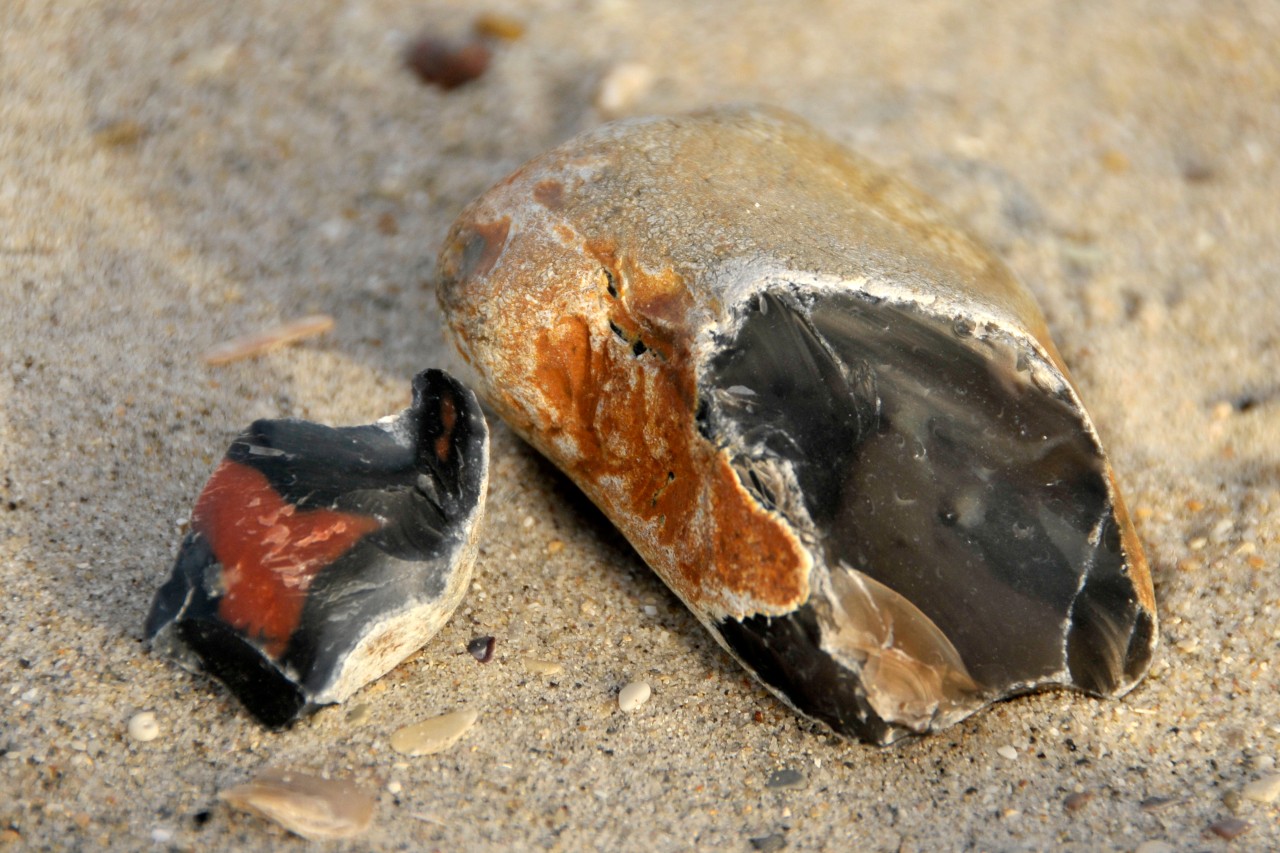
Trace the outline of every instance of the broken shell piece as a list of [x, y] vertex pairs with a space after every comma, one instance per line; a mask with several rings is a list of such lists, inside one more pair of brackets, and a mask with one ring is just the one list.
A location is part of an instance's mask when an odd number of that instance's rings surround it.
[[469, 206], [451, 231], [440, 256], [440, 299], [459, 350], [481, 377], [482, 392], [512, 427], [574, 479], [726, 648], [784, 700], [839, 732], [881, 743], [952, 724], [994, 700], [1044, 687], [1066, 686], [1101, 695], [1122, 695], [1146, 672], [1156, 640], [1156, 612], [1148, 570], [1097, 436], [1029, 293], [993, 255], [949, 224], [934, 202], [781, 111], [733, 109], [606, 125], [533, 161]]
[[255, 357], [277, 348], [328, 332], [334, 325], [334, 319], [328, 315], [312, 315], [265, 330], [261, 332], [222, 343], [211, 348], [204, 354], [203, 359], [207, 365], [223, 365], [237, 360]]
[[269, 768], [250, 782], [220, 792], [218, 797], [234, 807], [272, 820], [291, 832], [309, 840], [319, 841], [349, 838], [365, 830], [372, 821], [375, 804], [374, 799], [349, 781], [316, 777], [283, 769]]
[[235, 441], [201, 493], [169, 580], [157, 591], [145, 629], [154, 647], [192, 669], [206, 669], [224, 682], [252, 714], [268, 726], [281, 727], [320, 706], [341, 701], [390, 670], [435, 634], [460, 602], [470, 580], [485, 497], [488, 454], [487, 429], [475, 395], [444, 372], [429, 369], [413, 380], [414, 404], [398, 416], [365, 426], [333, 428], [295, 419], [257, 421]]
[[537, 675], [549, 676], [560, 675], [563, 671], [563, 665], [557, 662], [529, 657], [525, 657], [523, 661], [525, 668], [530, 672]]
[[458, 742], [467, 731], [474, 725], [478, 718], [478, 712], [474, 709], [465, 709], [424, 720], [416, 724], [404, 727], [398, 730], [391, 736], [390, 743], [393, 749], [402, 754], [412, 756], [421, 756], [442, 752]]

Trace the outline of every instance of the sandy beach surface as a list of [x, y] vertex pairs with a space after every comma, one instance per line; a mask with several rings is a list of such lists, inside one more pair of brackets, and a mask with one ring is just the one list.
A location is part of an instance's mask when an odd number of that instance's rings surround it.
[[[1280, 8], [1274, 0], [1083, 2], [784, 0], [778, 2], [326, 0], [292, 4], [3, 0], [0, 9], [0, 842], [18, 849], [296, 849], [307, 843], [216, 798], [270, 765], [349, 779], [378, 800], [372, 827], [337, 848], [365, 850], [1195, 850], [1280, 848], [1280, 331]], [[436, 248], [462, 205], [531, 156], [612, 117], [671, 112], [745, 100], [782, 105], [929, 191], [999, 253], [1035, 293], [1104, 439], [1151, 560], [1162, 622], [1159, 658], [1148, 679], [1121, 702], [1053, 692], [1000, 704], [943, 733], [885, 750], [841, 741], [794, 714], [747, 678], [576, 490], [496, 421], [488, 512], [474, 586], [454, 618], [421, 652], [350, 700], [277, 734], [260, 728], [218, 684], [148, 652], [141, 629], [154, 590], [168, 573], [197, 493], [230, 440], [255, 418], [295, 416], [337, 424], [366, 423], [407, 404], [410, 376], [427, 365], [451, 366], [432, 287]], [[481, 77], [450, 92], [422, 84], [401, 62], [407, 44], [422, 32], [466, 40], [481, 12], [499, 16], [491, 64]], [[331, 333], [260, 357], [210, 367], [201, 355], [218, 343], [317, 312], [336, 318]], [[389, 748], [391, 732], [427, 716], [475, 707], [479, 723], [446, 753], [409, 759]], [[619, 688], [643, 679], [653, 696], [631, 714], [618, 710]], [[497, 637], [495, 660], [481, 666], [464, 649], [476, 635]], [[159, 736], [141, 741], [127, 727], [138, 712], [154, 712]], [[528, 656], [560, 663], [558, 676], [528, 672]]]

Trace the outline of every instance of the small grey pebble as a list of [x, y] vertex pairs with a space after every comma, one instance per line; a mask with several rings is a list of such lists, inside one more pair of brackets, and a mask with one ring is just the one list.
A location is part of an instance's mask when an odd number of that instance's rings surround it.
[[766, 788], [780, 789], [804, 787], [806, 780], [805, 776], [797, 770], [789, 768], [785, 768], [772, 772], [766, 782]]
[[1183, 797], [1163, 797], [1157, 796], [1146, 798], [1140, 802], [1140, 807], [1144, 812], [1153, 813], [1158, 813], [1182, 804], [1186, 801]]
[[1210, 831], [1219, 837], [1229, 841], [1238, 837], [1247, 831], [1251, 826], [1250, 822], [1234, 817], [1229, 817], [1216, 822], [1209, 827]]
[[767, 836], [748, 839], [753, 849], [762, 853], [774, 853], [787, 847], [787, 842], [785, 834], [779, 833], [775, 833]]

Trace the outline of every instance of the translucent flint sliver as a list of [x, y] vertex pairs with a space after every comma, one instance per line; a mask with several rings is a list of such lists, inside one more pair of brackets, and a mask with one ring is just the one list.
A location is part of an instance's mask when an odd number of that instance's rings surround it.
[[325, 704], [340, 702], [411, 655], [442, 627], [467, 591], [474, 563], [487, 486], [488, 434], [475, 394], [440, 370], [427, 370], [414, 379], [412, 407], [372, 425], [336, 428], [294, 419], [257, 421], [236, 440], [202, 491], [192, 514], [192, 529], [183, 542], [169, 578], [156, 593], [145, 629], [154, 648], [190, 668], [212, 672], [265, 725], [281, 727]]
[[608, 124], [534, 160], [473, 203], [458, 219], [440, 255], [439, 297], [459, 350], [478, 373], [481, 391], [511, 426], [573, 478], [725, 647], [784, 700], [839, 732], [882, 743], [949, 725], [996, 699], [1056, 684], [1112, 696], [1132, 688], [1148, 667], [1158, 633], [1148, 570], [1097, 437], [1031, 297], [996, 258], [948, 222], [933, 202], [782, 111], [734, 109]]

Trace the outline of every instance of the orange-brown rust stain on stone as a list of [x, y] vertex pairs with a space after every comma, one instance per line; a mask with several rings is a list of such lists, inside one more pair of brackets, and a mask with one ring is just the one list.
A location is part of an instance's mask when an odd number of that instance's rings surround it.
[[377, 519], [363, 515], [325, 509], [301, 510], [283, 498], [260, 470], [224, 458], [197, 499], [191, 524], [206, 540], [223, 569], [224, 592], [217, 605], [220, 619], [261, 644], [268, 655], [277, 660], [284, 654], [301, 621], [307, 593], [316, 575], [352, 548], [364, 536], [382, 527]]
[[631, 314], [621, 298], [610, 305], [620, 328], [635, 328], [651, 336], [662, 336], [668, 357], [635, 356], [606, 329], [593, 337], [586, 318], [565, 315], [555, 327], [542, 333], [537, 348], [536, 379], [548, 409], [544, 419], [574, 439], [581, 453], [576, 459], [561, 458], [566, 471], [621, 527], [647, 532], [632, 539], [649, 562], [665, 571], [666, 579], [689, 603], [724, 602], [726, 597], [741, 597], [781, 611], [798, 605], [807, 591], [806, 556], [776, 516], [769, 515], [746, 495], [725, 458], [695, 430], [697, 397], [690, 350], [693, 337], [686, 326], [667, 325], [689, 310], [671, 290], [673, 283], [637, 279], [638, 270], [628, 269], [635, 291], [659, 295], [662, 309], [677, 306], [657, 324]]
[[510, 228], [510, 217], [504, 217], [491, 222], [474, 222], [464, 231], [459, 234], [459, 238], [466, 241], [457, 254], [461, 262], [461, 268], [455, 272], [456, 278], [477, 277], [486, 276], [493, 268], [501, 256], [506, 244]]
[[732, 564], [721, 567], [721, 575], [731, 588], [742, 590], [761, 601], [789, 609], [800, 604], [807, 593], [807, 568], [798, 543], [781, 529], [783, 522], [756, 506], [743, 490], [737, 475], [722, 454], [717, 454], [712, 463], [714, 467], [711, 504], [716, 508], [718, 517], [713, 544], [716, 554], [732, 558]]
[[451, 394], [446, 393], [441, 399], [440, 410], [440, 417], [444, 430], [434, 443], [434, 450], [437, 457], [441, 462], [447, 463], [452, 445], [453, 431], [457, 417], [456, 405]]
[[688, 329], [693, 302], [684, 279], [669, 267], [655, 273], [642, 267], [609, 241], [586, 241], [584, 250], [599, 261], [602, 267], [610, 271], [615, 282], [625, 281], [628, 287], [620, 291], [611, 304], [610, 319], [632, 341], [640, 338], [649, 349], [657, 351], [665, 359], [669, 359], [689, 340]]
[[617, 246], [614, 241], [603, 239], [593, 239], [584, 242], [583, 249], [587, 254], [593, 257], [603, 266], [616, 272], [618, 267]]
[[561, 182], [553, 180], [542, 180], [535, 185], [533, 191], [533, 197], [535, 201], [552, 211], [559, 211], [563, 206], [563, 198], [564, 188]]
[[683, 341], [691, 324], [692, 299], [681, 277], [668, 267], [657, 274], [647, 274], [633, 268], [627, 271], [631, 279], [643, 281], [643, 286], [635, 288], [628, 301], [628, 312], [637, 318], [647, 345], [668, 357], [687, 343]]
[[589, 325], [579, 316], [564, 316], [557, 325], [540, 333], [536, 348], [537, 356], [535, 375], [543, 395], [557, 410], [550, 419], [549, 428], [550, 433], [565, 431], [571, 433], [584, 457], [599, 456], [598, 438], [595, 432], [582, 426], [594, 422], [594, 410], [601, 391], [599, 359], [591, 344]]
[[1149, 566], [1115, 479], [1108, 463], [1107, 472], [1114, 500], [1114, 509], [1120, 529], [1121, 542], [1130, 570], [1130, 578], [1135, 588], [1140, 603], [1152, 616], [1157, 612]]

